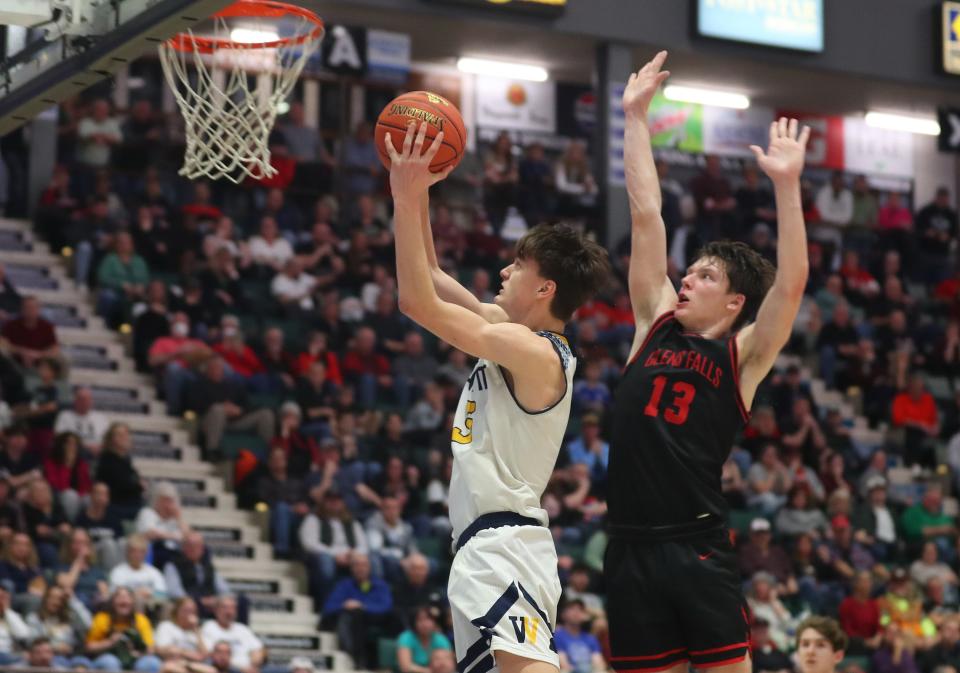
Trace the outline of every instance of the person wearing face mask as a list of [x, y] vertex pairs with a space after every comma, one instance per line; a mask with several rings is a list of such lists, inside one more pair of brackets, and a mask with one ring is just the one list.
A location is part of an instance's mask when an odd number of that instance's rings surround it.
[[213, 346], [213, 350], [222, 357], [229, 367], [240, 379], [246, 386], [253, 386], [256, 380], [264, 378], [265, 369], [259, 358], [251, 347], [245, 343], [239, 320], [235, 315], [225, 315], [221, 320], [221, 340]]
[[165, 396], [169, 413], [178, 416], [182, 410], [182, 396], [186, 385], [199, 379], [193, 370], [193, 366], [211, 355], [209, 347], [201, 341], [190, 337], [190, 326], [189, 319], [185, 313], [179, 312], [173, 315], [169, 336], [159, 338], [153, 343], [148, 352], [148, 363], [159, 379]]

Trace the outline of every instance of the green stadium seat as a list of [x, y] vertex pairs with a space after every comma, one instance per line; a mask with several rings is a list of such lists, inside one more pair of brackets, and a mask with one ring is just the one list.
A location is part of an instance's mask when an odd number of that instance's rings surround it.
[[865, 656], [846, 656], [837, 667], [837, 670], [843, 670], [848, 666], [852, 664], [857, 664], [861, 669], [866, 671], [870, 669], [870, 659]]
[[730, 523], [730, 527], [740, 533], [748, 533], [751, 520], [763, 515], [755, 510], [731, 510], [729, 518]]
[[279, 412], [280, 407], [284, 401], [284, 396], [272, 393], [252, 393], [248, 396], [251, 407], [256, 408], [267, 408]]
[[249, 433], [237, 432], [226, 432], [219, 447], [225, 459], [234, 460], [242, 449], [248, 450], [254, 453], [261, 454], [265, 453], [268, 448], [267, 443], [262, 440], [258, 435]]
[[438, 559], [443, 559], [446, 555], [444, 546], [449, 544], [448, 540], [444, 538], [432, 537], [417, 537], [416, 544], [418, 549], [421, 553], [429, 558]]
[[397, 643], [396, 639], [390, 638], [379, 638], [377, 642], [378, 660], [378, 668], [382, 670], [397, 671], [397, 661], [396, 657], [397, 647]]

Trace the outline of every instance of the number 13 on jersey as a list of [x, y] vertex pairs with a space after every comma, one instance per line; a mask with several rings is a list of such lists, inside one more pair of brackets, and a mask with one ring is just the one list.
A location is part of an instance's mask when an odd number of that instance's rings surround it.
[[[681, 381], [675, 381], [670, 388], [672, 396], [663, 413], [664, 420], [672, 424], [681, 425], [686, 422], [689, 412], [689, 408], [695, 397], [696, 389], [692, 384]], [[645, 415], [653, 417], [661, 416], [661, 401], [668, 383], [667, 376], [662, 375], [656, 377], [653, 382], [653, 390], [650, 398], [644, 410]]]

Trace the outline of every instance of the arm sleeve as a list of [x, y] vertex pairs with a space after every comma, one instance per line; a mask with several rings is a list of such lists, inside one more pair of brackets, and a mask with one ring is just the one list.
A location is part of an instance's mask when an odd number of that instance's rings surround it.
[[334, 587], [324, 604], [322, 611], [323, 614], [334, 614], [339, 613], [343, 604], [347, 598], [347, 587], [349, 580], [340, 580]]
[[181, 579], [177, 570], [172, 562], [167, 562], [164, 568], [164, 577], [166, 584], [168, 597], [172, 599], [177, 599], [183, 597], [185, 593]]
[[319, 519], [312, 514], [305, 518], [299, 529], [299, 537], [302, 549], [310, 553], [332, 553], [332, 549], [328, 546], [320, 542], [320, 524]]
[[375, 614], [383, 614], [391, 610], [392, 606], [392, 596], [388, 585], [383, 580], [374, 580], [370, 591], [363, 600], [365, 606], [368, 612]]

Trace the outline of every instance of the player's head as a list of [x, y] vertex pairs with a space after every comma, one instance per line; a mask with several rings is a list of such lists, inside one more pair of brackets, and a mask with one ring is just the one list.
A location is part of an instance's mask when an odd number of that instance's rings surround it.
[[754, 316], [773, 281], [775, 274], [775, 267], [757, 252], [744, 243], [731, 241], [718, 241], [707, 244], [699, 253], [682, 280], [676, 312], [676, 319], [689, 331], [705, 331], [720, 325], [727, 331], [736, 331]]
[[832, 673], [843, 658], [848, 641], [847, 637], [836, 620], [827, 617], [817, 616], [812, 616], [802, 622], [797, 631], [797, 651], [799, 666], [801, 673]]
[[531, 230], [517, 243], [515, 260], [501, 271], [502, 287], [495, 300], [514, 322], [535, 322], [551, 318], [567, 322], [574, 312], [608, 282], [610, 269], [607, 251], [569, 225], [547, 225], [541, 224]]

